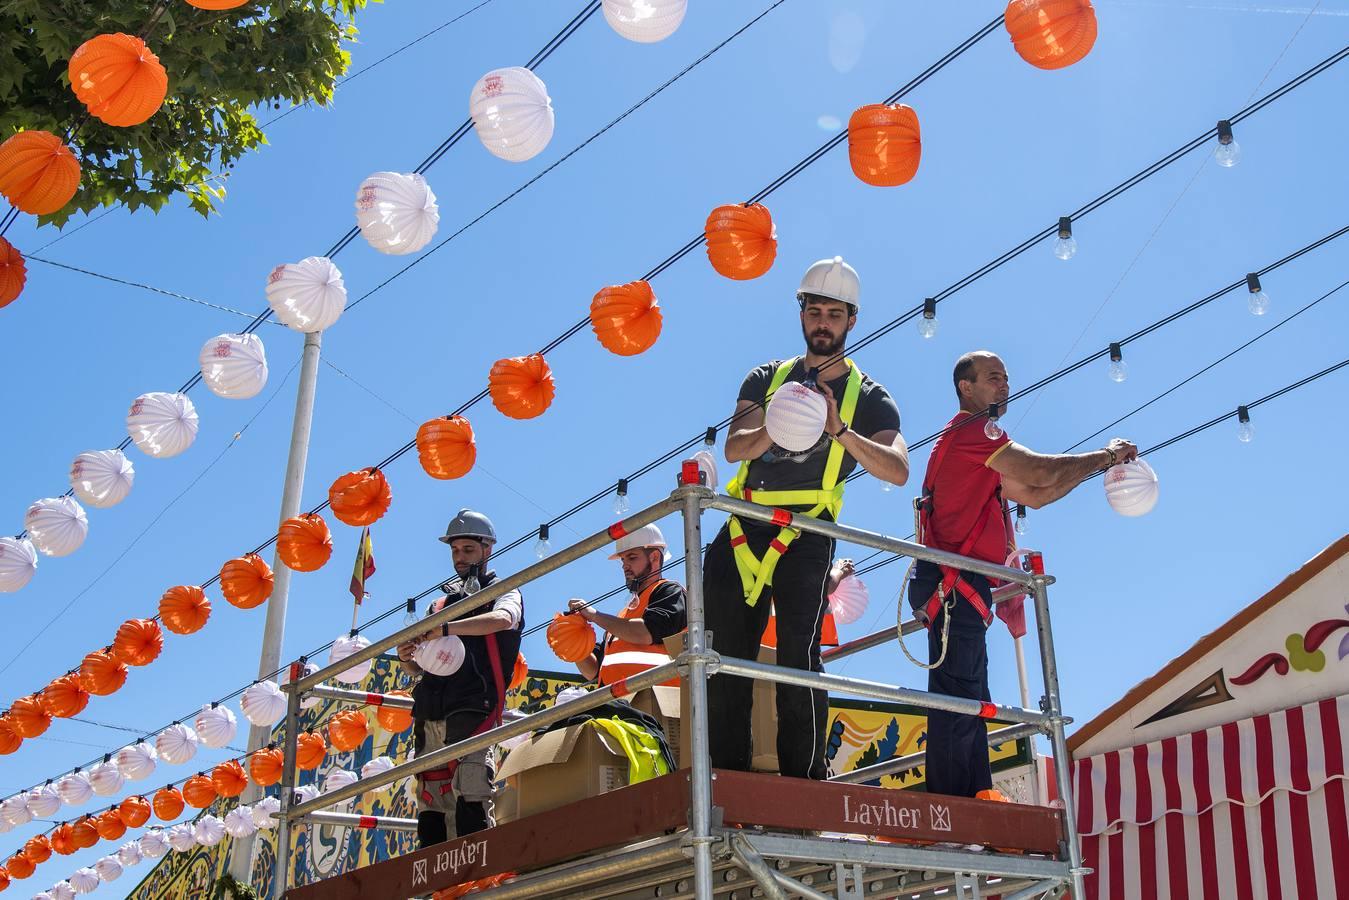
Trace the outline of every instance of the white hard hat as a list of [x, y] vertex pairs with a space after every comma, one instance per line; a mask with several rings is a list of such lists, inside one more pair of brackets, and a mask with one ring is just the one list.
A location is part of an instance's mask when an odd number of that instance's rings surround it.
[[617, 559], [625, 551], [642, 548], [658, 548], [663, 551], [663, 562], [668, 562], [671, 558], [664, 535], [656, 524], [648, 524], [627, 534], [614, 543], [615, 552], [610, 555], [608, 559]]
[[803, 303], [810, 295], [836, 300], [851, 305], [855, 313], [859, 307], [860, 287], [860, 280], [856, 271], [839, 256], [822, 260], [812, 263], [804, 275], [797, 293], [797, 299]]

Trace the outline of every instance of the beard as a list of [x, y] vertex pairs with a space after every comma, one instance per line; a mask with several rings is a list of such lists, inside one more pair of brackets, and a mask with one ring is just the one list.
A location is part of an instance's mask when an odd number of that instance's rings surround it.
[[843, 348], [846, 338], [846, 333], [836, 339], [831, 333], [825, 332], [808, 333], [803, 327], [803, 334], [806, 344], [807, 350], [814, 355], [828, 357], [838, 354]]

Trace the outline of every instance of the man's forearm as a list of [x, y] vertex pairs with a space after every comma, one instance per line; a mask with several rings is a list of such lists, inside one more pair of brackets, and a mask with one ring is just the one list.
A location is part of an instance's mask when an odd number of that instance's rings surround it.
[[[444, 628], [448, 634], [463, 636], [483, 636], [507, 630], [513, 626], [512, 618], [508, 613], [500, 612], [492, 612], [450, 622]], [[440, 629], [432, 629], [431, 634], [433, 636], [440, 632]]]
[[598, 612], [591, 612], [591, 620], [617, 639], [638, 644], [648, 644], [652, 643], [651, 635], [642, 619], [623, 619], [609, 614]]
[[730, 462], [737, 462], [756, 459], [761, 456], [771, 448], [773, 442], [767, 431], [766, 425], [755, 428], [738, 430], [728, 435], [725, 445], [725, 457]]
[[1079, 455], [1060, 457], [1063, 462], [1059, 476], [1049, 484], [1041, 486], [1036, 490], [1038, 503], [1038, 507], [1057, 501], [1071, 492], [1087, 478], [1106, 467], [1109, 461], [1109, 455], [1105, 450]]
[[898, 447], [877, 442], [861, 435], [850, 429], [844, 433], [839, 441], [847, 452], [851, 455], [872, 475], [890, 483], [901, 486], [906, 483], [909, 475], [907, 452]]

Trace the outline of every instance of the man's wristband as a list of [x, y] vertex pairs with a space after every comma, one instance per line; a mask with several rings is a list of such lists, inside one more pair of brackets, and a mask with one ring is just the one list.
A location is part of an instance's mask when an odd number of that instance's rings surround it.
[[845, 422], [838, 431], [829, 435], [833, 441], [839, 441], [843, 435], [849, 431], [849, 426]]
[[1109, 458], [1106, 469], [1116, 465], [1118, 461], [1117, 453], [1111, 448], [1107, 447], [1102, 449], [1108, 454]]

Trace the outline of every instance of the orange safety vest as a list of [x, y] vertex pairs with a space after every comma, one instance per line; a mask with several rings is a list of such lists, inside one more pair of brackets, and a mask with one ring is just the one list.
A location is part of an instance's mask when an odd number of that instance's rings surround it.
[[[670, 660], [662, 643], [642, 644], [621, 640], [611, 635], [605, 640], [603, 657], [598, 675], [598, 683], [602, 686], [614, 684]], [[668, 583], [668, 579], [657, 579], [652, 584], [641, 590], [619, 614], [619, 618], [626, 620], [640, 619], [646, 611], [652, 593], [658, 586]], [[662, 684], [676, 687], [680, 680], [676, 676]]]

